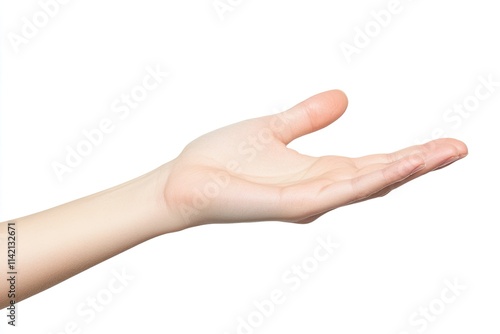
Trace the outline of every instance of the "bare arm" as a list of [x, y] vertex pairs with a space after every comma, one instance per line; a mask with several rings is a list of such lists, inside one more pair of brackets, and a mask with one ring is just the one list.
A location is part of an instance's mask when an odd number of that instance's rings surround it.
[[[325, 127], [340, 117], [347, 107], [347, 99], [341, 91], [329, 91], [314, 96], [282, 113], [244, 121], [225, 127], [202, 136], [190, 143], [177, 158], [149, 173], [123, 184], [90, 196], [32, 215], [16, 219], [16, 232], [19, 236], [17, 266], [19, 277], [16, 287], [16, 302], [42, 291], [98, 263], [149, 239], [164, 234], [203, 224], [272, 220], [300, 223], [308, 223], [338, 207], [382, 196], [411, 180], [466, 156], [467, 148], [462, 142], [452, 139], [441, 139], [388, 154], [378, 154], [355, 158], [334, 156], [314, 157], [301, 154], [287, 147], [292, 140]], [[7, 222], [0, 223], [0, 235], [4, 241], [7, 237]], [[0, 308], [9, 306], [10, 300], [5, 293], [1, 293]], [[7, 291], [6, 280], [2, 279], [1, 291]]]
[[[157, 188], [161, 181], [160, 168], [138, 178], [104, 191], [31, 215], [16, 219], [14, 228], [17, 239], [17, 248], [15, 269], [18, 274], [15, 297], [16, 302], [46, 289], [121, 252], [160, 234], [175, 231], [174, 225], [164, 220], [164, 206]], [[2, 279], [1, 299], [0, 306], [4, 309], [8, 304], [6, 280]], [[2, 240], [7, 240], [7, 222], [0, 223], [0, 232], [3, 236]], [[3, 274], [11, 270], [5, 267]], [[6, 267], [8, 261], [2, 261]]]

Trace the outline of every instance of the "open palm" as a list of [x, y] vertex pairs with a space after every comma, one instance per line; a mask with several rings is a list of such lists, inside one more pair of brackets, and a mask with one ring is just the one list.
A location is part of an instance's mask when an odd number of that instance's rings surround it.
[[357, 158], [334, 156], [313, 157], [301, 154], [287, 147], [292, 140], [325, 127], [339, 118], [347, 108], [347, 98], [341, 91], [335, 90], [316, 95], [282, 113], [244, 121], [213, 131], [198, 138], [189, 144], [177, 158], [168, 163], [168, 170], [163, 193], [168, 210], [186, 227], [209, 223], [274, 220], [304, 223], [311, 222], [328, 211], [348, 204], [385, 195], [393, 189], [415, 178], [467, 155], [467, 148], [462, 142], [452, 139], [439, 139], [423, 145], [410, 147], [390, 154], [378, 154]]

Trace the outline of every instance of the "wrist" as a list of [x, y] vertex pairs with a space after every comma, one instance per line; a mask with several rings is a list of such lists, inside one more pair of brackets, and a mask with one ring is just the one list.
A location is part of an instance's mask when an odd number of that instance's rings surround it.
[[158, 173], [157, 181], [158, 187], [156, 191], [158, 200], [161, 208], [164, 225], [163, 224], [164, 233], [178, 231], [192, 227], [202, 225], [206, 223], [205, 212], [207, 208], [200, 206], [196, 196], [196, 189], [198, 189], [200, 181], [205, 179], [205, 173], [201, 170], [194, 171], [178, 160], [174, 159], [153, 171]]
[[171, 163], [169, 162], [161, 166], [118, 187], [125, 186], [124, 190], [128, 197], [128, 202], [139, 209], [138, 213], [141, 218], [143, 227], [152, 238], [164, 234], [178, 231], [186, 228], [176, 218], [174, 211], [165, 200], [164, 191], [170, 177]]
[[174, 168], [175, 160], [173, 160], [160, 166], [151, 172], [140, 177], [143, 186], [150, 195], [149, 205], [154, 205], [150, 209], [154, 214], [149, 217], [149, 221], [156, 234], [159, 235], [179, 231], [191, 227], [183, 218], [179, 209], [182, 205], [179, 194], [183, 190], [171, 185], [173, 183], [178, 184], [178, 182], [172, 182], [171, 177], [172, 169]]

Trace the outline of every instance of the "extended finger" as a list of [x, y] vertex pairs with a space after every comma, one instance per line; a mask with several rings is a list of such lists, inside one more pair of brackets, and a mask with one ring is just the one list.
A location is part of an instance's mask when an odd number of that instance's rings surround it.
[[375, 154], [353, 159], [354, 162], [358, 168], [362, 169], [374, 164], [389, 164], [412, 155], [421, 155], [441, 161], [454, 157], [462, 157], [467, 155], [468, 149], [464, 143], [455, 139], [449, 138], [442, 138], [420, 145], [411, 146], [395, 152], [386, 154]]

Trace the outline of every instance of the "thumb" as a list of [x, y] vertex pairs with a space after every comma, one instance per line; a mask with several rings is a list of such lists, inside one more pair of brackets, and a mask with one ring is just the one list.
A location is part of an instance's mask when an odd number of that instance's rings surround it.
[[311, 133], [323, 128], [337, 120], [345, 111], [348, 103], [346, 95], [341, 90], [332, 90], [317, 94], [307, 99], [288, 110], [276, 115], [280, 119], [287, 125], [278, 133], [274, 133], [282, 140], [284, 144], [288, 144], [293, 140], [306, 134]]

